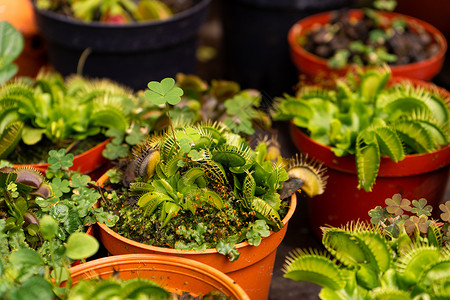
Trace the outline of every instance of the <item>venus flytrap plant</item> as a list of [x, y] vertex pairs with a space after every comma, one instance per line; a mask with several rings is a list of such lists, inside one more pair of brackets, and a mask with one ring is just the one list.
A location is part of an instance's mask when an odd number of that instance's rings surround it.
[[[223, 123], [215, 122], [196, 123], [184, 122], [171, 122], [169, 106], [179, 103], [183, 90], [174, 86], [175, 82], [165, 78], [161, 83], [151, 82], [145, 96], [156, 105], [165, 105], [169, 116], [169, 128], [163, 133], [156, 133], [148, 137], [146, 142], [133, 148], [133, 155], [125, 169], [117, 171], [123, 172], [120, 182], [116, 173], [110, 186], [105, 188], [101, 204], [106, 210], [115, 212], [120, 218], [114, 229], [118, 233], [136, 241], [162, 247], [201, 251], [208, 248], [215, 248], [220, 253], [228, 256], [231, 261], [238, 259], [239, 253], [235, 247], [237, 243], [247, 240], [252, 245], [259, 245], [261, 238], [269, 235], [271, 230], [277, 231], [283, 227], [282, 219], [288, 208], [288, 198], [304, 185], [311, 197], [322, 192], [325, 185], [323, 171], [320, 167], [300, 159], [285, 165], [281, 158], [274, 158], [274, 162], [266, 160], [268, 148], [261, 140], [253, 151], [248, 141], [235, 133]], [[290, 182], [289, 189], [283, 189], [284, 182]]]
[[285, 277], [298, 281], [306, 281], [315, 283], [323, 287], [318, 297], [325, 299], [447, 299], [450, 295], [447, 287], [450, 281], [450, 256], [448, 240], [449, 213], [449, 205], [441, 204], [443, 220], [430, 219], [431, 206], [426, 205], [426, 199], [408, 201], [397, 194], [386, 200], [387, 207], [383, 208], [379, 206], [369, 212], [372, 224], [356, 221], [341, 227], [322, 227], [323, 235], [322, 241], [327, 251], [311, 250], [298, 250], [288, 257], [284, 269]]
[[314, 140], [321, 144], [329, 146], [336, 156], [354, 155], [358, 174], [358, 187], [370, 192], [378, 174], [380, 161], [382, 156], [388, 156], [392, 161], [397, 162], [403, 160], [405, 155], [431, 152], [446, 146], [449, 141], [449, 99], [443, 94], [432, 88], [415, 87], [407, 81], [390, 85], [387, 84], [391, 74], [386, 68], [361, 72], [357, 74], [349, 73], [346, 79], [337, 80], [335, 88], [323, 89], [313, 86], [305, 86], [300, 89], [295, 97], [288, 96], [279, 100], [274, 109], [273, 116], [275, 120], [290, 120], [304, 131]]

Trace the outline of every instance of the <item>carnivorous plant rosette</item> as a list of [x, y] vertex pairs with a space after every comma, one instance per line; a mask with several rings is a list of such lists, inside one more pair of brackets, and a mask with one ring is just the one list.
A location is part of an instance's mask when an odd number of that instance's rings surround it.
[[[167, 131], [150, 136], [145, 143], [136, 146], [126, 168], [109, 171], [110, 179], [105, 189], [108, 193], [101, 199], [101, 204], [106, 210], [113, 211], [119, 216], [119, 220], [113, 230], [130, 239], [155, 246], [200, 251], [210, 248], [216, 248], [218, 252], [229, 256], [232, 261], [240, 256], [234, 245], [245, 240], [253, 245], [258, 246], [262, 238], [269, 235], [271, 230], [278, 231], [283, 225], [281, 221], [288, 208], [289, 202], [287, 198], [304, 186], [310, 197], [322, 192], [325, 182], [321, 166], [304, 158], [287, 161], [279, 157], [272, 161], [267, 159], [268, 142], [261, 141], [253, 150], [248, 141], [233, 132], [224, 124], [217, 122], [171, 124]], [[161, 104], [165, 103], [177, 104], [184, 90], [174, 86], [174, 80], [164, 79], [161, 83], [151, 82], [147, 93], [148, 97]]]
[[286, 95], [283, 99], [278, 99], [273, 111], [273, 119], [278, 120], [290, 120], [316, 142], [330, 147], [336, 156], [355, 155], [359, 187], [367, 191], [371, 191], [376, 179], [380, 165], [380, 156], [386, 156], [395, 162], [403, 160], [405, 155], [432, 152], [449, 144], [449, 106], [450, 100], [447, 93], [430, 85], [417, 85], [405, 79], [389, 83], [391, 72], [383, 68], [352, 73], [348, 73], [347, 77], [337, 80], [335, 86], [329, 88], [321, 86], [305, 85], [300, 88], [295, 97]]
[[327, 251], [311, 250], [297, 250], [288, 257], [284, 269], [285, 277], [299, 282], [306, 281], [315, 283], [323, 287], [318, 296], [322, 299], [346, 299], [350, 298], [369, 299], [448, 299], [450, 295], [448, 285], [450, 281], [449, 214], [450, 203], [439, 205], [442, 212], [440, 220], [430, 218], [432, 209], [425, 199], [414, 200], [402, 199], [401, 194], [396, 194], [391, 198], [386, 199], [386, 207], [379, 206], [369, 211], [371, 222], [350, 222], [343, 227], [322, 226], [323, 236], [322, 242]]

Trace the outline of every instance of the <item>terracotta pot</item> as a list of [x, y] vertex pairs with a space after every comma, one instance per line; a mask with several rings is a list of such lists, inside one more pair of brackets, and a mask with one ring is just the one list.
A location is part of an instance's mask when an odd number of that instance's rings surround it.
[[[301, 73], [306, 75], [307, 78], [322, 77], [326, 78], [345, 75], [347, 71], [355, 66], [351, 65], [345, 68], [339, 69], [332, 69], [328, 66], [328, 62], [326, 59], [313, 54], [307, 51], [301, 46], [298, 43], [299, 38], [304, 37], [312, 28], [318, 24], [322, 25], [328, 23], [331, 18], [332, 12], [325, 12], [302, 19], [292, 26], [288, 34], [288, 40], [290, 48], [291, 59]], [[428, 59], [418, 62], [402, 65], [390, 66], [393, 75], [397, 76], [401, 76], [423, 80], [430, 80], [441, 70], [447, 48], [447, 41], [441, 32], [430, 24], [415, 18], [397, 13], [383, 12], [382, 14], [389, 19], [400, 17], [413, 26], [419, 25], [425, 29], [432, 37], [439, 47], [439, 52], [434, 56]], [[362, 10], [350, 10], [351, 17], [361, 18], [362, 14]]]
[[20, 32], [24, 39], [24, 48], [20, 56], [14, 61], [18, 67], [18, 72], [16, 76], [26, 76], [35, 77], [40, 69], [47, 64], [47, 59], [45, 51], [45, 44], [43, 39], [39, 32], [35, 23], [33, 10], [31, 0], [0, 0], [0, 20], [6, 20]]
[[180, 294], [184, 291], [196, 296], [200, 295], [204, 295], [212, 291], [220, 291], [233, 299], [244, 300], [250, 300], [249, 296], [245, 292], [239, 285], [226, 275], [218, 270], [202, 263], [184, 258], [150, 254], [127, 254], [100, 258], [71, 268], [70, 271], [74, 285], [81, 279], [101, 278], [103, 279], [112, 277], [114, 274], [118, 274], [118, 278], [124, 280], [136, 278], [145, 278], [150, 279], [169, 291]]
[[[250, 245], [246, 242], [238, 243], [236, 247], [240, 253], [239, 259], [231, 263], [226, 256], [218, 253], [216, 249], [207, 249], [202, 252], [190, 251], [167, 248], [157, 247], [133, 241], [118, 234], [104, 224], [97, 223], [99, 227], [98, 234], [100, 241], [111, 254], [115, 255], [131, 253], [153, 253], [186, 258], [202, 262], [215, 268], [225, 273], [239, 284], [247, 293], [251, 299], [267, 299], [270, 286], [277, 247], [282, 241], [286, 233], [288, 221], [292, 216], [296, 207], [296, 195], [294, 194], [291, 198], [290, 208], [283, 220], [284, 227], [279, 232], [272, 232], [270, 236], [263, 238], [260, 245], [256, 247]], [[99, 179], [98, 184], [103, 184], [106, 180], [108, 176], [103, 176]]]
[[321, 162], [328, 168], [326, 175], [328, 175], [327, 185], [324, 193], [309, 200], [308, 205], [310, 224], [317, 237], [322, 238], [320, 226], [328, 225], [337, 226], [343, 225], [352, 220], [369, 220], [368, 211], [378, 206], [385, 207], [385, 199], [391, 197], [397, 193], [410, 200], [427, 199], [429, 205], [433, 206], [433, 212], [437, 213], [438, 207], [444, 197], [450, 169], [450, 145], [431, 153], [406, 155], [404, 160], [396, 163], [387, 157], [382, 157], [379, 172], [371, 193], [357, 188], [358, 182], [354, 155], [339, 157], [334, 155], [329, 146], [322, 145], [314, 141], [291, 122], [290, 127], [291, 137], [295, 145], [300, 151]]
[[[112, 139], [110, 138], [85, 152], [75, 156], [73, 161], [73, 165], [69, 170], [74, 170], [84, 174], [89, 174], [93, 172], [103, 166], [108, 160], [103, 157], [102, 153], [105, 148], [107, 143]], [[45, 173], [48, 168], [49, 164], [47, 163], [39, 163], [37, 164], [22, 164], [14, 165], [15, 168], [24, 167], [32, 167], [40, 171]]]

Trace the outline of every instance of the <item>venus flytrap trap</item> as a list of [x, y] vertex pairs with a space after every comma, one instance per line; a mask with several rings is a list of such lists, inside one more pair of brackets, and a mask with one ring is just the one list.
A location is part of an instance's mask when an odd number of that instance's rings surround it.
[[413, 200], [402, 199], [399, 193], [385, 200], [387, 206], [383, 208], [379, 206], [369, 212], [371, 223], [355, 221], [339, 228], [329, 226], [322, 227], [323, 235], [322, 241], [327, 252], [312, 250], [297, 250], [288, 257], [284, 267], [285, 277], [301, 282], [306, 281], [315, 283], [323, 287], [318, 297], [326, 299], [448, 299], [450, 295], [448, 287], [450, 280], [450, 259], [448, 231], [450, 216], [449, 204], [441, 204], [441, 221], [430, 218], [432, 207], [427, 205], [425, 199]]

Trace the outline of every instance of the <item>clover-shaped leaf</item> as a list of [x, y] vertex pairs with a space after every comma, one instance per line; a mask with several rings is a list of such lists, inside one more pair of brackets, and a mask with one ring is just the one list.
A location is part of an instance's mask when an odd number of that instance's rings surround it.
[[380, 222], [384, 222], [388, 216], [388, 215], [385, 209], [384, 209], [380, 206], [378, 206], [373, 209], [371, 209], [368, 213], [371, 218], [371, 223], [375, 225], [379, 224]]
[[443, 213], [441, 213], [440, 217], [442, 221], [449, 222], [450, 222], [450, 201], [446, 201], [444, 204], [440, 204], [439, 207]]
[[427, 203], [426, 199], [422, 198], [417, 201], [418, 200], [413, 200], [412, 203], [414, 207], [415, 208], [412, 208], [411, 212], [416, 214], [418, 216], [424, 215], [429, 216], [431, 216], [432, 206], [430, 205], [426, 205]]
[[82, 187], [87, 186], [87, 185], [91, 180], [90, 176], [81, 174], [82, 173], [74, 173], [74, 174], [71, 178], [71, 186], [74, 188]]
[[183, 95], [183, 91], [180, 87], [175, 87], [175, 80], [172, 78], [164, 78], [160, 83], [156, 81], [152, 81], [148, 83], [148, 90], [144, 93], [146, 98], [152, 102], [153, 104], [158, 105], [168, 103], [172, 105], [177, 105], [181, 100], [181, 96]]
[[74, 155], [70, 153], [66, 155], [66, 151], [65, 149], [61, 149], [57, 151], [55, 150], [50, 150], [49, 153], [48, 163], [50, 164], [50, 168], [56, 170], [54, 169], [68, 168], [72, 166], [73, 164]]
[[415, 228], [418, 228], [420, 232], [425, 233], [427, 233], [429, 225], [430, 222], [426, 216], [422, 215], [421, 217], [413, 216], [406, 220], [404, 224], [406, 230], [408, 234], [410, 234], [414, 232]]
[[401, 195], [400, 194], [396, 194], [391, 198], [387, 198], [385, 201], [386, 205], [387, 205], [386, 209], [388, 213], [396, 215], [401, 215], [406, 211], [410, 211], [411, 209], [410, 205], [411, 203], [410, 201], [406, 199], [402, 199]]
[[136, 145], [143, 142], [145, 140], [144, 135], [144, 133], [142, 133], [139, 126], [138, 125], [134, 125], [131, 131], [125, 139], [126, 143], [127, 143], [130, 145]]
[[50, 184], [53, 190], [56, 197], [60, 197], [64, 194], [62, 193], [67, 193], [70, 191], [69, 182], [67, 179], [61, 180], [61, 178], [53, 178], [52, 182]]
[[200, 151], [198, 151], [194, 149], [195, 150], [191, 150], [188, 155], [193, 161], [195, 161], [199, 160], [203, 158], [202, 152]]
[[125, 144], [119, 144], [117, 145], [112, 143], [108, 143], [102, 153], [104, 157], [109, 159], [112, 160], [119, 158], [126, 157], [128, 154], [128, 146]]

